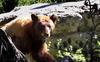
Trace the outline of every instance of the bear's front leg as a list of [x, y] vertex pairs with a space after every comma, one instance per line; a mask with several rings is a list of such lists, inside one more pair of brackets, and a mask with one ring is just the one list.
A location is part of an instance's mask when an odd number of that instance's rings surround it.
[[33, 55], [35, 60], [38, 62], [56, 62], [54, 58], [48, 51], [47, 44], [45, 42], [42, 47], [39, 51], [34, 53]]

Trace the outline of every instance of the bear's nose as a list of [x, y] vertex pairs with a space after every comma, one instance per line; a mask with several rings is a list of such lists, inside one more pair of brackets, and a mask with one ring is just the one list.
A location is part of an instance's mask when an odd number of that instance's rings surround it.
[[47, 33], [45, 33], [44, 35], [45, 37], [49, 37], [51, 36]]

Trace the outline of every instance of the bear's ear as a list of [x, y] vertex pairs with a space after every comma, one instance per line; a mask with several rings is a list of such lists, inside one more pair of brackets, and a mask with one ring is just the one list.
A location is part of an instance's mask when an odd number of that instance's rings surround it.
[[50, 18], [56, 25], [56, 21], [59, 19], [54, 15], [51, 15]]
[[31, 17], [33, 22], [37, 22], [39, 19], [37, 15], [33, 14], [31, 14]]

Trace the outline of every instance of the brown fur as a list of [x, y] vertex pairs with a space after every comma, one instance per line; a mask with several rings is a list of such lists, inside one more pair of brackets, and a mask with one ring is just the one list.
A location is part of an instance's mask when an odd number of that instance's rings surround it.
[[50, 16], [37, 16], [33, 14], [31, 16], [23, 17], [16, 18], [16, 19], [8, 23], [0, 29], [5, 30], [3, 31], [7, 32], [8, 35], [12, 37], [14, 43], [17, 47], [17, 48], [23, 52], [24, 53], [28, 53], [32, 52], [32, 57], [38, 62], [53, 62], [54, 60], [53, 56], [48, 53], [48, 50], [47, 45], [45, 41], [46, 38], [50, 37], [51, 32], [54, 30], [55, 26], [55, 21], [56, 19], [54, 15]]

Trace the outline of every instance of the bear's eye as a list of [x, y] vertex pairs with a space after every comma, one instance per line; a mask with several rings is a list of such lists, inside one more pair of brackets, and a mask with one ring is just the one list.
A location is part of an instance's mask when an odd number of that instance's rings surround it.
[[44, 29], [45, 27], [45, 25], [41, 25], [41, 28]]
[[38, 25], [38, 28], [40, 31], [44, 29], [46, 27], [40, 23]]

